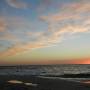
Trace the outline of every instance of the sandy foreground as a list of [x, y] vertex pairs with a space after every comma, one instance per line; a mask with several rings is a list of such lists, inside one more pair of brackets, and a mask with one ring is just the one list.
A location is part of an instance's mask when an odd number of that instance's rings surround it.
[[88, 83], [83, 83], [70, 81], [58, 79], [54, 79], [50, 78], [52, 79], [46, 78], [42, 78], [34, 76], [0, 76], [0, 90], [90, 90], [90, 84]]

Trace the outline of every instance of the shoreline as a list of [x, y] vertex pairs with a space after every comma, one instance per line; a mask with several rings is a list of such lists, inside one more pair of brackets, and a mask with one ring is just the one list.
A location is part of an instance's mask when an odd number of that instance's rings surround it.
[[[65, 80], [59, 79], [44, 78], [33, 76], [28, 76], [30, 75], [26, 76], [0, 76], [0, 90], [90, 90], [90, 84], [77, 82]], [[13, 82], [14, 80], [14, 84]]]

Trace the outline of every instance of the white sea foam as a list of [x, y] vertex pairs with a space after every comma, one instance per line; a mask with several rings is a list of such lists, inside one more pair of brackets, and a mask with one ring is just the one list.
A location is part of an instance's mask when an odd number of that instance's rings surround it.
[[[88, 74], [86, 73], [90, 74], [90, 65], [30, 65], [32, 66], [29, 65], [27, 66], [14, 66], [0, 67], [0, 75], [33, 75], [46, 77], [47, 76], [51, 76], [49, 77], [54, 76], [54, 77], [57, 76], [59, 77], [57, 78], [62, 78], [58, 76], [60, 76], [60, 75], [67, 74], [82, 74], [83, 73]], [[80, 79], [81, 78], [73, 78], [76, 80]], [[66, 78], [69, 79], [73, 79], [71, 78]], [[86, 79], [84, 77], [82, 79]]]

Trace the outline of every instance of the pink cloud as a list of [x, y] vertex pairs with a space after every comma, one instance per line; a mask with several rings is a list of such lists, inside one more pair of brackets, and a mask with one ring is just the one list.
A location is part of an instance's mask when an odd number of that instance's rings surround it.
[[12, 7], [17, 8], [26, 8], [30, 6], [30, 5], [24, 2], [23, 2], [16, 0], [6, 0], [6, 1], [8, 4], [9, 5]]
[[4, 32], [5, 31], [7, 26], [5, 21], [3, 17], [0, 17], [0, 32]]
[[[29, 41], [24, 44], [21, 42], [23, 41], [18, 41], [19, 38], [21, 40], [19, 36], [18, 38], [15, 34], [10, 34], [10, 36], [7, 32], [5, 36], [0, 38], [1, 39], [9, 40], [11, 41], [15, 41], [15, 44], [11, 46], [5, 52], [1, 52], [0, 54], [1, 56], [4, 55], [14, 55], [18, 53], [19, 53], [33, 49], [40, 48], [42, 48], [54, 45], [59, 42], [62, 42], [65, 37], [63, 36], [68, 33], [70, 34], [74, 34], [73, 35], [77, 33], [85, 33], [90, 31], [90, 20], [89, 22], [90, 17], [89, 16], [87, 17], [88, 16], [83, 16], [84, 13], [85, 15], [87, 11], [90, 10], [90, 8], [89, 3], [84, 3], [78, 2], [80, 3], [75, 3], [67, 5], [63, 5], [61, 9], [62, 10], [56, 13], [50, 14], [46, 16], [47, 15], [40, 16], [39, 18], [43, 23], [47, 23], [48, 25], [48, 30], [44, 31], [42, 30], [41, 32], [35, 31], [36, 32], [30, 31], [31, 32], [27, 31], [27, 33], [25, 30], [24, 35], [25, 37], [34, 38], [34, 40], [33, 41], [27, 40]], [[1, 19], [0, 24], [0, 32], [4, 31], [6, 29], [6, 25], [8, 25], [8, 27], [12, 27], [13, 28], [14, 26], [14, 31], [12, 28], [12, 31], [23, 33], [23, 29], [27, 30], [26, 29], [28, 28], [29, 29], [31, 25], [28, 21], [21, 18], [22, 19], [16, 18], [11, 18], [13, 17], [9, 18], [9, 22], [3, 22]], [[11, 6], [19, 8], [26, 7], [26, 2], [24, 7], [24, 3], [20, 2], [19, 4], [17, 0], [7, 0], [7, 1]], [[75, 23], [71, 23], [68, 21], [71, 21]], [[47, 3], [48, 5], [48, 1], [44, 1]], [[57, 25], [58, 23], [58, 27]], [[14, 5], [16, 6], [13, 6]], [[21, 35], [22, 37], [22, 34]]]

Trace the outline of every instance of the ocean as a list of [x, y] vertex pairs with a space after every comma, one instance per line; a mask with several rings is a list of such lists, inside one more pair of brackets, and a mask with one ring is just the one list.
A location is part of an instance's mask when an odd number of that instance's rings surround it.
[[11, 66], [0, 66], [0, 75], [19, 75], [19, 76], [21, 75], [25, 75], [36, 76], [44, 78], [48, 78], [57, 79], [55, 78], [60, 79], [64, 79], [77, 81], [86, 80], [90, 80], [90, 65], [70, 65], [72, 64], [68, 65], [70, 64], [66, 65], [68, 64], [62, 65], [62, 64], [60, 65], [25, 65]]

